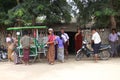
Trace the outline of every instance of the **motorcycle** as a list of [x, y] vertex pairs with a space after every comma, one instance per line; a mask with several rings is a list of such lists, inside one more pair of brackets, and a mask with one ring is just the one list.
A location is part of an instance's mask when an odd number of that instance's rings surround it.
[[[85, 54], [88, 58], [89, 57], [93, 56], [92, 57], [94, 56], [94, 51], [92, 49], [88, 48], [89, 42], [86, 40], [84, 40], [83, 43], [82, 48], [78, 50], [75, 58], [77, 61], [81, 60], [84, 56]], [[101, 60], [105, 60], [109, 59], [110, 55], [109, 51], [111, 47], [110, 45], [106, 44], [101, 44], [98, 55]]]

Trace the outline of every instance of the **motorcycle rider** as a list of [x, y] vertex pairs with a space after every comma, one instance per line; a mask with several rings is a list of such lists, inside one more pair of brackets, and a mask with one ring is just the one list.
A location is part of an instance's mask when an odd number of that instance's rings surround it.
[[94, 27], [91, 31], [92, 33], [92, 38], [91, 42], [93, 50], [94, 50], [94, 51], [95, 56], [94, 54], [95, 61], [96, 63], [98, 59], [98, 55], [101, 43], [101, 38], [99, 34]]

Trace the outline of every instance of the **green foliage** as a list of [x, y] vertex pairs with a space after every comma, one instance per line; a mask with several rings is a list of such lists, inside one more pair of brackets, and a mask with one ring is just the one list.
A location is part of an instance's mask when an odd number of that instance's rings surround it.
[[68, 2], [67, 4], [66, 0], [56, 0], [54, 1], [53, 1], [46, 7], [44, 12], [46, 12], [44, 14], [46, 15], [46, 19], [45, 22], [48, 23], [54, 23], [61, 22], [61, 20], [64, 20], [66, 22], [70, 22], [71, 18], [71, 16], [70, 12], [71, 8], [69, 4], [68, 6]]
[[96, 16], [101, 16], [102, 14], [102, 12], [101, 11], [97, 11], [93, 14]]
[[22, 19], [23, 20], [25, 21], [23, 22], [28, 22], [33, 20], [33, 18], [35, 18], [39, 16], [45, 15], [46, 17], [46, 21], [45, 19], [44, 23], [57, 23], [62, 21], [60, 20], [64, 20], [66, 22], [70, 22], [71, 20], [71, 15], [70, 10], [71, 12], [71, 7], [67, 2], [66, 0], [43, 0], [45, 1], [41, 0], [34, 0], [28, 1], [30, 0], [24, 0], [23, 2], [13, 8], [8, 11], [9, 20], [10, 19], [18, 18], [18, 17]]
[[[24, 23], [32, 23], [36, 17], [41, 16], [46, 16], [46, 19], [42, 22], [45, 23], [60, 23], [61, 21], [62, 20], [68, 23], [71, 21], [71, 11], [76, 14], [73, 16], [77, 16], [78, 23], [81, 25], [84, 25], [91, 21], [91, 16], [95, 15], [95, 24], [98, 26], [106, 27], [107, 26], [110, 24], [110, 16], [115, 16], [115, 19], [118, 24], [119, 24], [120, 20], [120, 0], [87, 0], [73, 0], [73, 1], [70, 6], [66, 0], [20, 0], [20, 2], [21, 3], [17, 4], [16, 0], [0, 0], [0, 24], [8, 24], [15, 23], [17, 18], [22, 19], [20, 20]], [[78, 8], [74, 10], [72, 10], [72, 9], [72, 5], [73, 7], [75, 6]], [[75, 13], [77, 9], [78, 10], [80, 11], [77, 13]]]
[[3, 11], [7, 13], [7, 11], [15, 6], [16, 6], [16, 0], [0, 0], [0, 11]]
[[[111, 24], [110, 20], [110, 16], [115, 16], [115, 18], [118, 14], [118, 12], [111, 3], [112, 1], [113, 0], [109, 0], [103, 1], [101, 0], [101, 2], [99, 4], [97, 12], [95, 9], [94, 14], [96, 17], [95, 21], [96, 20], [95, 26], [96, 25], [98, 27], [106, 27], [110, 26], [110, 22]], [[117, 1], [118, 0], [116, 0], [116, 1]]]
[[12, 24], [17, 22], [15, 21], [19, 18], [23, 23], [32, 22], [33, 18], [35, 19], [35, 18], [39, 16], [44, 16], [42, 15], [46, 16], [46, 21], [45, 19], [44, 23], [54, 23], [61, 22], [61, 20], [64, 20], [66, 22], [70, 22], [71, 20], [71, 15], [70, 10], [71, 12], [71, 7], [67, 2], [66, 0], [22, 0], [22, 1], [20, 0], [19, 4], [18, 5], [16, 0], [0, 0], [0, 24], [5, 24], [7, 25]]
[[22, 8], [15, 10], [14, 15], [14, 16], [18, 17], [22, 17], [24, 15], [25, 11], [23, 8]]
[[10, 20], [4, 20], [4, 24], [7, 25], [14, 23]]
[[107, 27], [110, 23], [110, 16], [115, 16], [116, 20], [118, 21], [120, 20], [116, 17], [119, 16], [120, 16], [120, 8], [119, 10], [120, 4], [120, 0], [86, 0], [88, 1], [82, 0], [73, 0], [76, 4], [76, 5], [79, 10], [78, 17], [78, 21], [82, 26], [82, 24], [86, 24], [91, 20], [91, 16], [94, 15], [95, 17], [95, 24], [100, 27], [100, 26], [103, 27]]
[[11, 23], [10, 19], [9, 21], [8, 18], [8, 13], [7, 15], [8, 10], [12, 8], [16, 5], [16, 1], [14, 0], [10, 1], [12, 0], [0, 0], [0, 25], [4, 25], [5, 23], [5, 25]]
[[103, 15], [108, 16], [112, 16], [110, 15], [116, 16], [117, 15], [117, 11], [116, 13], [113, 9], [107, 8], [102, 9], [104, 10], [99, 11], [95, 11], [94, 15], [97, 16], [101, 16]]

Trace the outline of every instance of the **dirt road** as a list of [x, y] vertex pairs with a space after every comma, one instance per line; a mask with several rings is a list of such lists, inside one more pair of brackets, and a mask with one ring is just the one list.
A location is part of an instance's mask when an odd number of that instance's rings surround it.
[[98, 63], [94, 63], [94, 61], [90, 60], [75, 61], [74, 58], [72, 58], [68, 60], [67, 59], [65, 63], [62, 63], [56, 62], [55, 65], [48, 65], [46, 60], [40, 61], [42, 62], [32, 64], [28, 66], [23, 65], [14, 65], [13, 63], [7, 62], [0, 62], [0, 80], [120, 80], [120, 58], [112, 59], [110, 59], [106, 61], [99, 61]]

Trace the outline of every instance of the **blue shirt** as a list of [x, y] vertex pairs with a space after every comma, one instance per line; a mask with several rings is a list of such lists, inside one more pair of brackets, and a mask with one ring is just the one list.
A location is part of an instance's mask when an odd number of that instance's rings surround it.
[[58, 36], [56, 40], [58, 44], [58, 48], [64, 48], [64, 40], [63, 39], [59, 39], [61, 38], [59, 37]]
[[116, 33], [114, 34], [111, 33], [109, 36], [109, 41], [114, 42], [116, 42], [118, 39], [118, 35]]

